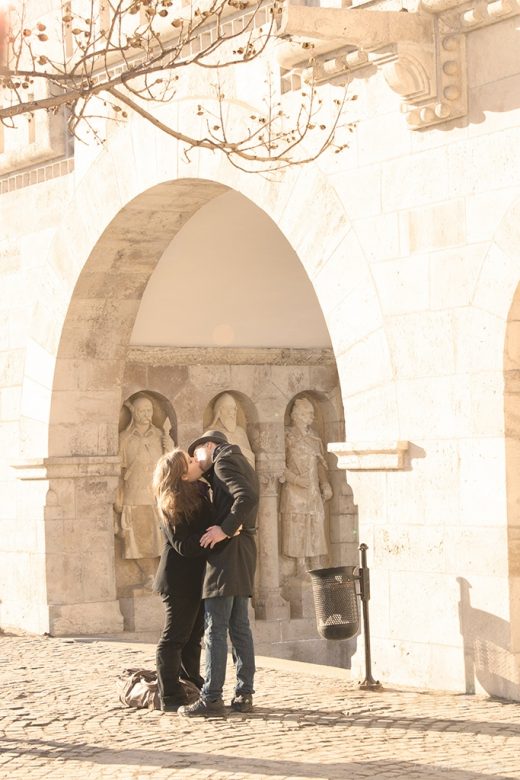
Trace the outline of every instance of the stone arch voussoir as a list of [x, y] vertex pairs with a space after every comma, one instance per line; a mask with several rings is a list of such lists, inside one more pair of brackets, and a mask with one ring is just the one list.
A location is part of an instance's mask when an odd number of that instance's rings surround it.
[[[56, 235], [48, 262], [61, 272], [70, 295], [59, 344], [49, 420], [49, 455], [113, 455], [117, 450], [117, 411], [121, 402], [120, 387], [125, 354], [144, 288], [166, 246], [198, 208], [230, 187], [242, 193], [271, 216], [295, 250], [313, 284], [330, 331], [336, 354], [344, 398], [349, 397], [351, 348], [363, 351], [364, 334], [356, 331], [349, 336], [334, 317], [364, 285], [364, 295], [375, 296], [367, 262], [335, 190], [316, 165], [285, 171], [274, 181], [241, 172], [222, 159], [215, 165], [215, 155], [197, 154], [197, 176], [191, 179], [189, 166], [180, 165], [181, 153], [172, 156], [172, 140], [141, 123], [130, 138], [118, 134], [91, 166], [79, 184], [69, 210]], [[144, 165], [139, 150], [146, 150], [151, 165]], [[121, 156], [125, 151], [133, 157], [121, 165]], [[343, 361], [350, 369], [342, 372]], [[209, 175], [205, 179], [205, 158]], [[391, 374], [388, 356], [387, 374]]]

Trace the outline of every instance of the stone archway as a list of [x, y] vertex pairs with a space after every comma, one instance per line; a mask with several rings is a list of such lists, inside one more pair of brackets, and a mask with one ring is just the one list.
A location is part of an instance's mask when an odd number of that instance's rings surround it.
[[[476, 609], [470, 603], [470, 591], [466, 590], [466, 606], [461, 595], [461, 622], [465, 612], [471, 618], [469, 639], [464, 637], [467, 654], [471, 661], [472, 674], [485, 690], [505, 698], [520, 699], [520, 443], [520, 396], [518, 379], [520, 375], [520, 285], [518, 281], [520, 273], [520, 234], [519, 230], [520, 200], [516, 199], [507, 210], [498, 227], [486, 259], [480, 282], [480, 289], [489, 289], [492, 280], [494, 293], [480, 296], [489, 301], [504, 318], [503, 385], [503, 426], [505, 466], [505, 504], [507, 525], [502, 554], [509, 595], [507, 608], [504, 612], [508, 619], [499, 618], [494, 614]], [[499, 485], [497, 491], [500, 496], [504, 486]], [[507, 310], [498, 311], [506, 304]], [[479, 654], [479, 644], [483, 649]]]
[[[67, 313], [59, 348], [49, 426], [49, 456], [112, 454], [117, 453], [117, 435], [114, 424], [120, 404], [121, 374], [131, 333], [144, 289], [164, 250], [174, 236], [201, 206], [224, 191], [225, 187], [217, 183], [201, 180], [183, 180], [160, 184], [146, 191], [122, 208], [101, 236], [80, 273]], [[78, 377], [78, 387], [63, 389], [61, 376], [70, 384], [71, 375]]]
[[[117, 424], [126, 351], [144, 288], [167, 244], [200, 207], [231, 187], [247, 196], [273, 218], [296, 251], [314, 287], [326, 319], [335, 323], [353, 296], [362, 291], [365, 299], [378, 303], [364, 257], [335, 192], [317, 167], [288, 172], [277, 182], [269, 182], [238, 172], [226, 164], [210, 168], [211, 178], [166, 178], [165, 166], [147, 168], [136, 158], [136, 164], [117, 165], [125, 149], [111, 144], [87, 173], [55, 238], [48, 271], [60, 277], [63, 297], [55, 302], [53, 325], [57, 332], [54, 372], [46, 371], [49, 411], [44, 444], [41, 425], [33, 435], [29, 420], [24, 455], [33, 462], [20, 476], [26, 480], [38, 479], [50, 498], [45, 507], [45, 602], [42, 606], [41, 628], [57, 633], [114, 631], [122, 627], [115, 591], [112, 534], [112, 503], [119, 472]], [[360, 327], [350, 333], [340, 326], [329, 328], [338, 363], [360, 339]], [[161, 158], [161, 138], [146, 128], [157, 159]], [[349, 373], [345, 374], [342, 391], [348, 397]], [[40, 323], [34, 323], [32, 337], [37, 344]], [[29, 354], [27, 364], [28, 377], [35, 371]], [[301, 213], [313, 213], [313, 220], [301, 219]], [[171, 167], [173, 176], [178, 165], [173, 161]], [[373, 322], [366, 327], [373, 333]]]

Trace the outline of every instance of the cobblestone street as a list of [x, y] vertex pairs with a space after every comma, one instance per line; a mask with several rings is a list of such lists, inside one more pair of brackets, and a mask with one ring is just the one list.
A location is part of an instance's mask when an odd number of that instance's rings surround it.
[[[161, 712], [127, 709], [118, 703], [115, 682], [122, 668], [140, 666], [154, 668], [154, 644], [1, 635], [0, 778], [51, 778], [118, 778], [125, 779], [204, 778], [291, 780], [337, 778], [436, 778], [440, 780], [520, 779], [520, 704], [491, 700], [485, 697], [386, 689], [376, 693], [360, 692], [342, 670], [263, 658], [259, 659], [254, 713], [250, 715], [230, 714], [228, 718], [189, 721]], [[232, 674], [228, 675], [226, 701], [232, 696]]]

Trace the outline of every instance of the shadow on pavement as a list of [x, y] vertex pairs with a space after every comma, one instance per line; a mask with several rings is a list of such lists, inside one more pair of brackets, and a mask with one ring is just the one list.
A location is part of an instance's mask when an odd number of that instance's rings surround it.
[[[197, 768], [246, 776], [255, 774], [304, 778], [322, 778], [326, 780], [343, 780], [347, 777], [385, 777], [386, 773], [393, 777], [434, 778], [438, 780], [478, 780], [482, 778], [489, 778], [489, 774], [417, 763], [412, 761], [370, 760], [365, 761], [321, 762], [248, 758], [231, 754], [213, 754], [194, 752], [180, 752], [160, 750], [120, 749], [101, 748], [85, 743], [70, 744], [49, 740], [29, 739], [25, 748], [21, 749], [8, 744], [11, 740], [5, 739], [0, 752], [8, 752], [13, 756], [42, 758], [84, 762], [105, 765], [155, 767], [163, 769]], [[518, 780], [518, 776], [493, 774], [493, 780]]]
[[275, 708], [267, 708], [255, 705], [254, 711], [246, 715], [235, 713], [229, 714], [230, 718], [270, 720], [277, 720], [283, 723], [296, 721], [299, 725], [354, 726], [370, 729], [392, 729], [418, 731], [448, 732], [491, 735], [520, 736], [520, 724], [509, 721], [479, 721], [455, 718], [451, 719], [419, 716], [407, 717], [398, 711], [394, 715], [379, 711], [377, 707], [372, 710], [363, 710], [361, 713], [325, 710], [306, 713], [300, 709]]

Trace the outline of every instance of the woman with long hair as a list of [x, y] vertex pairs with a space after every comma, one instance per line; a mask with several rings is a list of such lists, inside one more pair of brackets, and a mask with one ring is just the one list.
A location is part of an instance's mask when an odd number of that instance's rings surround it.
[[154, 590], [160, 593], [165, 607], [165, 624], [156, 651], [157, 674], [162, 710], [173, 712], [187, 702], [186, 688], [182, 681], [189, 681], [200, 689], [204, 681], [200, 674], [201, 641], [204, 628], [204, 612], [201, 597], [206, 558], [206, 550], [200, 546], [200, 538], [207, 527], [212, 525], [212, 507], [207, 483], [199, 480], [202, 473], [197, 461], [180, 448], [176, 448], [159, 458], [154, 472], [153, 489], [159, 511], [165, 542], [154, 583]]

